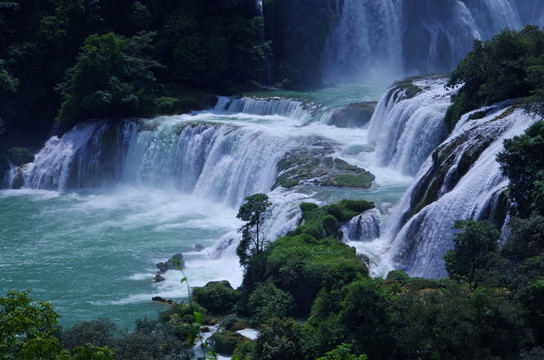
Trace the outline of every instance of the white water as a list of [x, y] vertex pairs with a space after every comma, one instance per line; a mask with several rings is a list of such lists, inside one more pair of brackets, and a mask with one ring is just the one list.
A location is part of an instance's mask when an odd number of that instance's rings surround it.
[[376, 146], [376, 156], [379, 165], [391, 167], [400, 171], [405, 174], [414, 176], [422, 164], [440, 142], [444, 140], [447, 134], [447, 128], [443, 120], [444, 115], [450, 103], [450, 98], [457, 91], [444, 89], [446, 78], [439, 78], [431, 80], [412, 81], [414, 85], [418, 86], [423, 90], [411, 99], [407, 99], [403, 90], [393, 87], [388, 90], [379, 102], [369, 125], [369, 144]]
[[412, 1], [390, 0], [345, 0], [339, 18], [326, 43], [321, 56], [321, 67], [325, 80], [329, 82], [350, 82], [371, 81], [380, 76], [392, 80], [408, 75], [450, 72], [472, 47], [474, 39], [487, 40], [505, 28], [519, 29], [528, 24], [544, 25], [544, 4], [538, 0], [432, 0]]
[[[461, 143], [455, 148], [453, 165], [446, 176], [446, 180], [439, 192], [439, 199], [425, 207], [402, 227], [394, 239], [390, 253], [393, 268], [404, 268], [411, 276], [438, 277], [447, 276], [442, 257], [448, 249], [452, 248], [453, 226], [456, 220], [472, 219], [478, 220], [489, 213], [489, 208], [509, 182], [500, 172], [496, 156], [503, 148], [503, 140], [521, 134], [535, 120], [520, 110], [516, 110], [510, 115], [500, 118], [504, 110], [493, 112], [480, 120], [471, 120], [460, 126], [444, 143], [455, 142], [461, 139]], [[449, 177], [455, 177], [457, 166], [464, 152], [476, 142], [491, 142], [464, 176], [455, 183], [448, 181]], [[432, 162], [430, 158], [423, 167], [416, 183], [406, 194], [396, 210], [396, 219], [390, 223], [392, 234], [397, 233], [394, 229], [409, 206], [409, 200], [420, 179], [431, 169]], [[439, 154], [439, 158], [444, 156]]]
[[[412, 179], [390, 169], [378, 167], [368, 145], [366, 129], [341, 129], [319, 122], [326, 113], [335, 109], [335, 100], [325, 99], [326, 106], [272, 98], [264, 99], [221, 100], [214, 111], [136, 121], [83, 123], [60, 138], [52, 137], [36, 156], [36, 162], [24, 167], [25, 184], [22, 190], [0, 191], [0, 202], [9, 215], [2, 221], [2, 236], [7, 239], [0, 249], [0, 266], [4, 275], [2, 290], [33, 288], [34, 299], [51, 301], [63, 317], [63, 325], [100, 316], [109, 316], [124, 325], [131, 326], [134, 318], [153, 315], [163, 305], [150, 303], [153, 296], [182, 300], [188, 294], [178, 271], [167, 271], [165, 282], [152, 283], [156, 264], [179, 252], [183, 252], [187, 267], [185, 271], [191, 286], [203, 286], [207, 281], [226, 279], [235, 287], [240, 285], [242, 274], [235, 251], [239, 236], [236, 229], [241, 225], [235, 214], [244, 197], [257, 192], [267, 192], [273, 204], [272, 217], [267, 226], [267, 238], [274, 239], [295, 227], [300, 216], [299, 204], [303, 201], [312, 201], [322, 205], [348, 198], [374, 201], [383, 214], [400, 198]], [[324, 147], [334, 155], [372, 171], [378, 177], [370, 190], [365, 190], [302, 186], [291, 189], [271, 188], [277, 174], [276, 162], [288, 151], [296, 147]], [[366, 255], [378, 262], [383, 245], [366, 243]], [[27, 259], [40, 259], [39, 265], [32, 261], [36, 271], [28, 272]], [[332, 96], [343, 106], [346, 100], [335, 89]], [[361, 88], [358, 99], [369, 100], [367, 89]], [[345, 92], [354, 97], [356, 89], [350, 86]], [[243, 103], [249, 113], [236, 113]], [[193, 249], [197, 244], [205, 247], [200, 253]], [[317, 98], [328, 93], [320, 91]]]
[[344, 239], [346, 242], [355, 241], [371, 241], [379, 238], [382, 225], [381, 212], [377, 209], [373, 209], [367, 211], [360, 215], [354, 217], [347, 223], [340, 227], [344, 235]]

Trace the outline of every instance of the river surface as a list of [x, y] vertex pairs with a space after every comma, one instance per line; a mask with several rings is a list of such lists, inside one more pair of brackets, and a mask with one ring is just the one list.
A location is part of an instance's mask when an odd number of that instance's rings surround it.
[[[375, 155], [368, 143], [366, 128], [343, 129], [328, 125], [308, 115], [255, 114], [226, 112], [217, 110], [141, 121], [155, 124], [155, 134], [163, 133], [158, 140], [140, 132], [132, 135], [122, 176], [113, 184], [87, 188], [25, 186], [22, 190], [0, 190], [0, 293], [5, 294], [8, 289], [31, 289], [30, 296], [36, 300], [48, 300], [61, 316], [60, 323], [65, 326], [101, 317], [109, 317], [123, 327], [132, 327], [135, 319], [145, 317], [154, 318], [166, 306], [150, 301], [154, 295], [181, 301], [187, 296], [187, 288], [179, 282], [183, 275], [178, 271], [168, 271], [162, 283], [153, 283], [156, 264], [179, 252], [183, 253], [186, 263], [185, 273], [191, 286], [203, 286], [207, 281], [227, 279], [235, 288], [241, 284], [243, 273], [235, 254], [236, 230], [241, 224], [236, 217], [237, 209], [244, 197], [258, 191], [267, 192], [274, 204], [272, 222], [269, 228], [269, 237], [284, 233], [296, 223], [298, 204], [303, 201], [313, 201], [323, 205], [347, 198], [375, 201], [386, 223], [388, 210], [399, 200], [414, 179], [387, 168], [375, 166]], [[335, 143], [336, 155], [375, 174], [377, 179], [369, 190], [301, 186], [290, 189], [270, 189], [276, 175], [265, 169], [256, 177], [237, 182], [236, 178], [223, 175], [221, 167], [236, 169], [237, 161], [247, 162], [249, 154], [240, 155], [239, 150], [257, 154], [261, 145], [266, 150], [256, 155], [259, 163], [265, 164], [281, 152], [283, 146], [318, 137]], [[164, 172], [164, 168], [176, 165], [162, 164], [160, 169], [134, 162], [134, 157], [147, 158], [151, 163], [170, 158], [179, 162], [164, 149], [152, 156], [148, 153], [152, 147], [168, 147], [171, 139], [180, 133], [170, 129], [185, 123], [231, 126], [233, 130], [220, 135], [225, 139], [235, 131], [241, 134], [227, 144], [238, 151], [222, 149], [223, 156], [207, 154], [198, 179], [191, 184], [178, 180], [184, 174]], [[313, 102], [320, 110], [321, 117], [330, 109], [353, 102], [378, 100], [384, 88], [364, 86], [344, 86], [310, 93], [282, 92], [273, 95]], [[353, 244], [379, 269], [380, 257], [389, 245], [380, 239], [366, 243]], [[205, 250], [195, 251], [195, 245], [203, 246]], [[29, 176], [28, 184], [36, 184]], [[29, 174], [37, 169], [25, 169]]]

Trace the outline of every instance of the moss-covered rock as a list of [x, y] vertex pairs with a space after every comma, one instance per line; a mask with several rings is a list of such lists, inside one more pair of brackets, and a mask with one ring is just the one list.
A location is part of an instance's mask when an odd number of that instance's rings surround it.
[[409, 78], [401, 81], [396, 82], [394, 85], [397, 89], [403, 90], [405, 95], [408, 99], [412, 98], [423, 90], [412, 82], [418, 78]]
[[10, 162], [17, 166], [21, 166], [25, 164], [30, 163], [34, 161], [34, 156], [31, 151], [26, 148], [12, 148], [8, 150], [8, 154]]
[[223, 314], [232, 313], [239, 296], [238, 292], [234, 289], [232, 287], [229, 282], [224, 280], [225, 281], [215, 281], [209, 282], [203, 287], [193, 289], [193, 296], [194, 300], [212, 313], [219, 314]]
[[350, 164], [343, 160], [329, 155], [334, 149], [326, 147], [306, 148], [301, 148], [288, 152], [277, 164], [279, 175], [276, 180], [274, 187], [280, 186], [288, 188], [298, 185], [313, 185], [346, 187], [357, 188], [369, 188], [375, 176], [366, 170]]
[[245, 329], [250, 327], [250, 325], [248, 321], [240, 319], [237, 315], [233, 314], [229, 314], [229, 315], [224, 318], [224, 319], [220, 321], [219, 325], [221, 329], [232, 331], [236, 331]]

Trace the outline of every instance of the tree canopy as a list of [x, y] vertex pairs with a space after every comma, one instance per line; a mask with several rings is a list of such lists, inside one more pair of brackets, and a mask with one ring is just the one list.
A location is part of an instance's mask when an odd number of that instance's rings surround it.
[[453, 240], [454, 244], [454, 249], [448, 251], [443, 257], [446, 263], [446, 269], [451, 277], [455, 279], [462, 279], [469, 283], [470, 287], [476, 287], [480, 279], [479, 271], [485, 267], [490, 253], [497, 251], [498, 247], [498, 242], [501, 236], [500, 232], [496, 228], [494, 224], [487, 220], [479, 222], [470, 219], [468, 220], [455, 222], [454, 229], [462, 230], [456, 234]]
[[[541, 103], [544, 99], [542, 95], [544, 80], [544, 31], [535, 26], [530, 25], [519, 31], [507, 29], [498, 34], [491, 40], [484, 42], [476, 39], [472, 49], [451, 74], [447, 86], [450, 87], [463, 85], [453, 103], [448, 110], [445, 119], [451, 130], [462, 114], [479, 107], [509, 99], [532, 96], [531, 103]], [[535, 106], [531, 108], [538, 111], [542, 106]]]
[[510, 179], [509, 185], [510, 196], [515, 203], [514, 209], [519, 216], [526, 217], [534, 210], [544, 215], [544, 121], [538, 121], [528, 128], [524, 134], [504, 141], [504, 150], [497, 155], [497, 160], [501, 167], [501, 172]]

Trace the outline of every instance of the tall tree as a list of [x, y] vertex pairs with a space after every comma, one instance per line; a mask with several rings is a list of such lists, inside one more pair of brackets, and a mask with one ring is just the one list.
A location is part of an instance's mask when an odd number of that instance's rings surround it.
[[245, 198], [245, 202], [240, 207], [237, 217], [246, 223], [237, 230], [242, 233], [242, 238], [237, 248], [237, 254], [240, 259], [240, 264], [246, 266], [253, 257], [263, 252], [266, 244], [262, 231], [262, 224], [269, 216], [269, 209], [272, 204], [266, 194], [258, 193]]
[[467, 281], [471, 289], [477, 288], [480, 272], [485, 266], [488, 259], [488, 255], [496, 251], [498, 247], [498, 242], [501, 236], [500, 232], [496, 228], [494, 224], [487, 220], [479, 222], [470, 219], [463, 221], [455, 221], [454, 229], [462, 230], [454, 236], [454, 249], [448, 251], [443, 258], [446, 262], [446, 268], [451, 278]]

